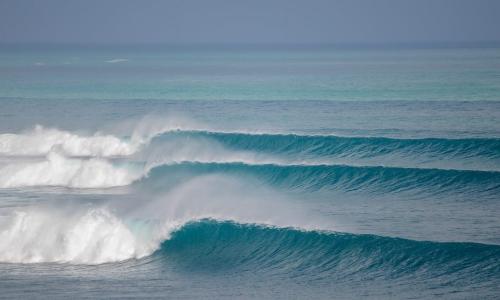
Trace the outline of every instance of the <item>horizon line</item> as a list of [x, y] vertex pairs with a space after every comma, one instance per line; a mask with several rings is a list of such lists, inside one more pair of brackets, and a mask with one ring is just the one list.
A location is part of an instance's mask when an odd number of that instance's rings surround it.
[[500, 47], [500, 41], [492, 41], [416, 41], [410, 42], [406, 41], [402, 42], [346, 42], [290, 43], [283, 43], [243, 42], [234, 43], [222, 42], [204, 43], [191, 42], [173, 43], [147, 42], [136, 43], [130, 42], [117, 43], [115, 42], [108, 43], [96, 42], [6, 42], [0, 42], [0, 47], [39, 47], [43, 48], [62, 47], [73, 47], [77, 48], [96, 47], [155, 47], [192, 48], [196, 47], [205, 48], [238, 48], [242, 47], [253, 48], [330, 48], [453, 48], [457, 47], [472, 48], [491, 48]]

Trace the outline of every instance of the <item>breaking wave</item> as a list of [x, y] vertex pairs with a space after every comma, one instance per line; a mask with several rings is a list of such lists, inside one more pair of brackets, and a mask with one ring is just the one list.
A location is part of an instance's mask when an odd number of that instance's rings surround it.
[[142, 171], [130, 167], [120, 166], [112, 163], [104, 159], [96, 158], [86, 159], [68, 158], [56, 152], [50, 152], [45, 159], [38, 161], [32, 161], [11, 163], [0, 168], [0, 188], [10, 188], [40, 186], [56, 186], [76, 188], [101, 188], [114, 187], [128, 185], [135, 180], [142, 176]]
[[291, 228], [280, 228], [230, 222], [218, 222], [210, 220], [189, 223], [175, 231], [164, 243], [156, 258], [161, 260], [162, 256], [186, 267], [207, 269], [231, 266], [231, 270], [252, 270], [252, 272], [281, 272], [298, 276], [306, 276], [311, 280], [317, 279], [340, 280], [382, 276], [417, 276], [426, 275], [447, 280], [452, 276], [473, 274], [484, 279], [493, 279], [500, 271], [500, 246], [470, 243], [448, 243], [409, 240], [405, 239], [384, 237], [375, 235], [363, 235], [318, 231], [303, 231]]
[[170, 238], [170, 234], [187, 223], [203, 219], [228, 220], [244, 223], [253, 223], [285, 227], [291, 226], [305, 229], [324, 228], [333, 228], [326, 222], [322, 223], [319, 219], [312, 221], [301, 207], [288, 202], [272, 191], [253, 187], [234, 178], [217, 175], [206, 175], [187, 180], [163, 195], [139, 199], [110, 201], [101, 204], [85, 202], [57, 202], [17, 209], [8, 214], [0, 217], [0, 262], [19, 263], [29, 263], [50, 262], [84, 264], [97, 264], [141, 258], [151, 254], [160, 248], [162, 242]]
[[110, 135], [95, 134], [90, 136], [79, 135], [71, 132], [47, 128], [37, 125], [34, 130], [19, 134], [0, 134], [0, 155], [17, 156], [39, 156], [47, 154], [55, 149], [68, 156], [98, 156], [102, 157], [131, 155], [137, 151], [139, 144], [128, 141], [124, 141], [114, 136]]

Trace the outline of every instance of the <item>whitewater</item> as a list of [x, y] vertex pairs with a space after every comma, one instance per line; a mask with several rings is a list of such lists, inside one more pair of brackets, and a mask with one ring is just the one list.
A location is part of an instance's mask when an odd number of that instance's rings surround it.
[[[483, 280], [494, 282], [499, 273], [500, 241], [497, 235], [484, 234], [484, 228], [494, 226], [500, 190], [500, 140], [496, 138], [449, 137], [411, 138], [313, 133], [278, 130], [223, 129], [184, 117], [145, 116], [134, 120], [112, 124], [100, 131], [70, 130], [37, 124], [30, 128], [0, 134], [0, 195], [5, 199], [0, 209], [0, 265], [8, 269], [12, 266], [56, 264], [63, 268], [74, 266], [78, 268], [105, 265], [111, 270], [124, 264], [134, 269], [145, 264], [188, 264], [189, 271], [197, 264], [210, 268], [222, 258], [226, 268], [258, 269], [323, 281], [341, 274], [349, 279], [358, 268], [368, 278], [380, 272], [401, 275], [409, 284], [417, 274], [446, 274], [450, 276], [481, 273]], [[403, 225], [409, 211], [416, 223], [410, 227]], [[439, 219], [448, 213], [461, 220], [457, 228], [453, 219]], [[376, 202], [391, 207], [383, 210]]]
[[[413, 49], [393, 51], [343, 51], [317, 50], [237, 52], [200, 51], [186, 52], [90, 50], [15, 52], [0, 49], [0, 136], [0, 298], [156, 298], [361, 299], [498, 298], [500, 282], [500, 120], [499, 86], [484, 74], [497, 74], [498, 49]], [[457, 74], [456, 69], [480, 71]], [[358, 68], [361, 61], [374, 69]], [[438, 62], [442, 68], [437, 74], [433, 66]]]

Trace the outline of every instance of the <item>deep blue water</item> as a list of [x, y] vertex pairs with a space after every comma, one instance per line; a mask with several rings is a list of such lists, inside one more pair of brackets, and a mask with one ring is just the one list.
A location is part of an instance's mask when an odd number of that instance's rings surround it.
[[307, 298], [351, 299], [498, 298], [500, 293], [500, 52], [497, 48], [395, 49], [127, 49], [5, 49], [0, 50], [0, 298], [122, 298], [126, 297], [197, 298]]

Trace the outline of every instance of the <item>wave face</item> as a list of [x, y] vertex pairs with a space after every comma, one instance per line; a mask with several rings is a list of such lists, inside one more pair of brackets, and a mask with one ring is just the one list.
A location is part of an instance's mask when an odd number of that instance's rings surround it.
[[[289, 289], [290, 293], [304, 297], [312, 292], [321, 297], [361, 297], [375, 293], [382, 297], [389, 296], [386, 292], [387, 288], [394, 293], [402, 293], [410, 297], [430, 297], [453, 289], [457, 297], [467, 297], [469, 287], [474, 286], [478, 287], [478, 293], [488, 295], [487, 290], [497, 290], [500, 252], [500, 246], [468, 243], [445, 243], [423, 242], [369, 235], [358, 235], [339, 233], [317, 232], [306, 232], [288, 228], [271, 228], [252, 225], [244, 225], [227, 222], [202, 221], [188, 224], [173, 234], [171, 238], [162, 245], [161, 251], [157, 252], [152, 260], [166, 261], [174, 267], [189, 270], [190, 275], [195, 274], [201, 270], [223, 277], [228, 282], [237, 282], [243, 280], [250, 280], [255, 284], [269, 288], [282, 285]], [[267, 283], [253, 279], [265, 276]], [[434, 290], [422, 289], [423, 286], [434, 286]], [[287, 292], [278, 288], [280, 296]], [[295, 283], [308, 282], [302, 285]]]
[[171, 238], [163, 243], [160, 251], [155, 255], [155, 259], [173, 259], [175, 263], [187, 265], [191, 268], [224, 269], [228, 267], [246, 270], [256, 270], [263, 273], [292, 273], [296, 276], [306, 276], [312, 280], [363, 280], [359, 277], [375, 277], [379, 276], [396, 277], [430, 276], [447, 280], [460, 273], [466, 275], [472, 273], [483, 279], [494, 279], [500, 271], [500, 246], [469, 243], [441, 243], [390, 238], [373, 235], [359, 235], [318, 231], [304, 231], [288, 228], [280, 228], [203, 220], [199, 222], [189, 223], [172, 234]]
[[247, 175], [259, 178], [272, 185], [281, 187], [290, 190], [299, 190], [307, 192], [322, 190], [341, 190], [349, 192], [366, 191], [373, 193], [401, 193], [410, 191], [419, 192], [429, 192], [435, 194], [439, 194], [448, 192], [466, 194], [480, 194], [496, 196], [500, 190], [500, 172], [456, 170], [403, 168], [381, 167], [362, 167], [339, 165], [280, 165], [266, 164], [260, 165], [240, 163], [204, 163], [194, 162], [160, 166], [152, 169], [143, 183], [171, 176], [176, 173], [190, 173], [205, 174], [214, 172], [235, 175]]
[[[43, 206], [37, 206], [20, 209], [3, 216], [0, 225], [0, 262], [11, 263], [46, 263], [51, 262], [93, 265], [141, 258], [152, 254], [159, 249], [162, 242], [170, 238], [172, 232], [190, 222], [208, 218], [216, 220], [231, 220], [235, 222], [273, 226], [297, 226], [303, 229], [331, 228], [331, 226], [322, 225], [318, 219], [314, 221], [308, 219], [305, 213], [296, 205], [287, 202], [274, 191], [254, 186], [227, 176], [212, 174], [184, 180], [167, 191], [141, 199], [109, 199], [103, 202], [65, 199], [48, 202]], [[244, 192], [235, 202], [234, 195]]]
[[[119, 274], [127, 285], [142, 278], [149, 281], [150, 295], [159, 296], [171, 285], [194, 292], [186, 286], [198, 286], [207, 297], [220, 297], [218, 286], [227, 282], [227, 296], [238, 297], [239, 287], [257, 287], [254, 297], [262, 298], [305, 297], [312, 294], [320, 298], [360, 298], [367, 295], [385, 298], [408, 291], [408, 298], [426, 298], [450, 294], [465, 298], [475, 291], [487, 298], [498, 293], [500, 269], [500, 222], [498, 217], [500, 188], [500, 141], [497, 137], [423, 138], [368, 136], [343, 136], [282, 130], [226, 130], [181, 118], [164, 120], [154, 117], [91, 134], [40, 126], [18, 133], [0, 133], [0, 274], [0, 278], [16, 282], [16, 276], [36, 281], [27, 270], [36, 270], [72, 284], [97, 272], [109, 283]], [[179, 293], [175, 288], [172, 295], [189, 298], [197, 293]], [[55, 288], [59, 296], [68, 293]]]
[[276, 156], [295, 163], [314, 164], [328, 163], [332, 161], [374, 165], [395, 165], [413, 167], [421, 166], [430, 167], [466, 168], [492, 170], [500, 170], [495, 167], [500, 166], [500, 139], [492, 138], [475, 138], [459, 139], [437, 138], [411, 139], [402, 139], [379, 137], [348, 137], [325, 135], [271, 134], [257, 134], [233, 132], [189, 131], [185, 132], [168, 132], [158, 137], [158, 140], [167, 140], [173, 136], [182, 137], [193, 139], [205, 138], [213, 140], [232, 150], [257, 152]]

